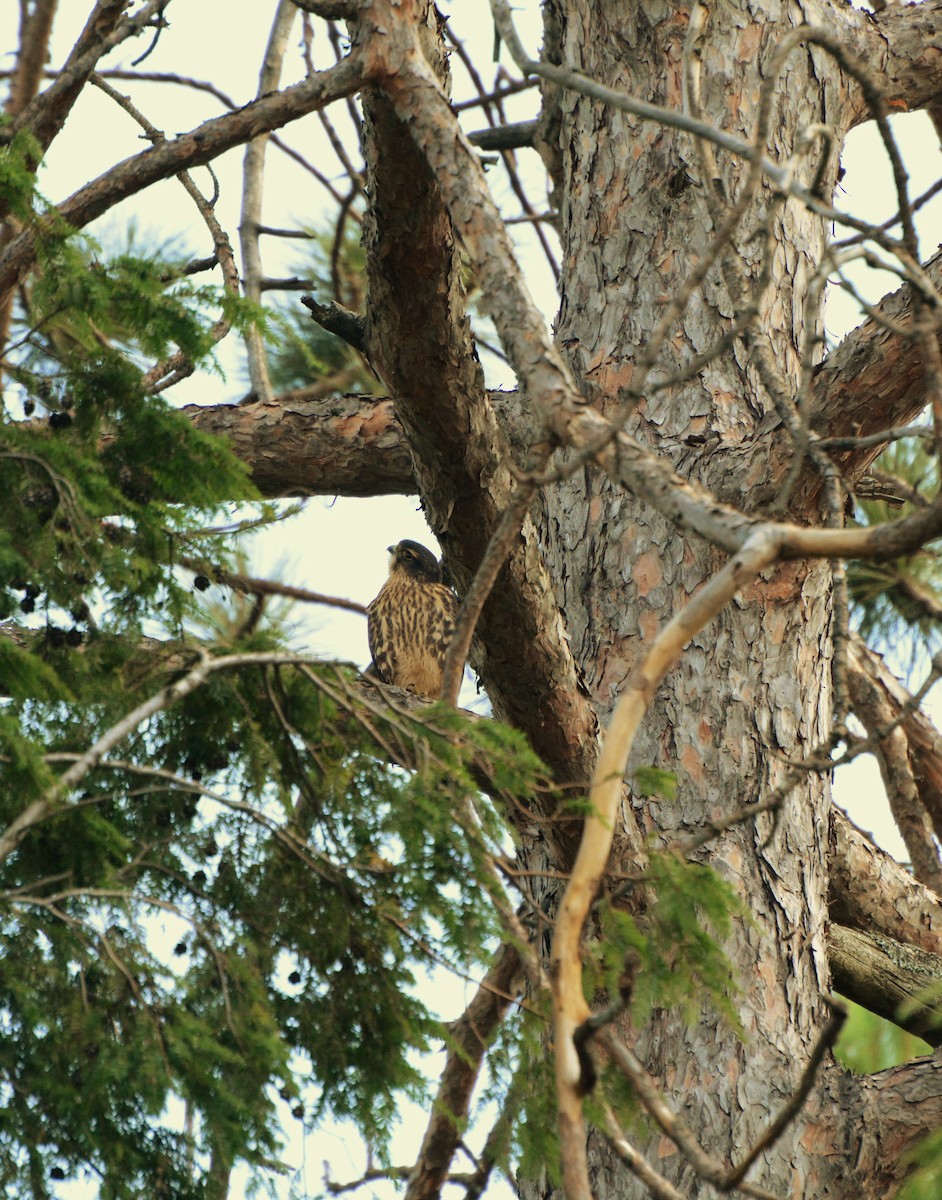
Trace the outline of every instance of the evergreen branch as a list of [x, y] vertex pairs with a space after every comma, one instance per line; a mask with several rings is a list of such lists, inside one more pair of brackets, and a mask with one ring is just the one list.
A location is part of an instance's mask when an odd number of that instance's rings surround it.
[[10, 824], [0, 837], [0, 864], [6, 861], [29, 830], [53, 811], [90, 771], [94, 770], [110, 751], [153, 715], [176, 704], [203, 685], [211, 675], [218, 671], [244, 667], [274, 664], [297, 665], [312, 662], [308, 657], [283, 652], [235, 654], [213, 659], [201, 651], [199, 663], [180, 679], [156, 693], [123, 717], [104, 734], [40, 797], [29, 804]]
[[[225, 287], [231, 296], [238, 297], [240, 293], [239, 273], [234, 258], [230, 241], [215, 215], [214, 207], [216, 196], [210, 201], [205, 198], [187, 171], [181, 171], [176, 177], [193, 200], [212, 237], [215, 251], [214, 260], [221, 268]], [[194, 365], [187, 355], [179, 351], [162, 362], [156, 364], [143, 376], [142, 385], [146, 391], [158, 392], [192, 373]], [[129, 98], [120, 94], [97, 73], [90, 74], [90, 81], [112, 99], [137, 122], [153, 145], [163, 144], [166, 140], [164, 133], [151, 123]], [[210, 330], [210, 337], [214, 343], [222, 340], [231, 329], [231, 319], [224, 311]]]

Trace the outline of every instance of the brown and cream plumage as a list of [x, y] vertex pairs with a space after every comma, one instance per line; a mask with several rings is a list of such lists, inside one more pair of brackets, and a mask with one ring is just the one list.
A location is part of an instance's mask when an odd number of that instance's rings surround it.
[[432, 553], [418, 542], [404, 540], [388, 548], [390, 554], [389, 577], [368, 608], [368, 635], [374, 670], [383, 681], [427, 698], [437, 698], [441, 687], [442, 669], [458, 609], [458, 599], [452, 590], [443, 583], [440, 565]]

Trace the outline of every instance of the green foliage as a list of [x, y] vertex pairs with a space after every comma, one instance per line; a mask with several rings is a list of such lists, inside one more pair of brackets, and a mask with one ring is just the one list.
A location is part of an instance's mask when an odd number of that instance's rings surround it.
[[942, 1192], [942, 1130], [931, 1134], [917, 1144], [907, 1156], [908, 1161], [914, 1164], [914, 1169], [905, 1181], [898, 1194], [898, 1200], [936, 1200]]
[[635, 788], [641, 797], [659, 796], [664, 799], [673, 800], [676, 795], [678, 783], [677, 776], [672, 772], [652, 766], [641, 766], [634, 773]]
[[921, 1039], [879, 1016], [845, 999], [849, 1014], [834, 1049], [835, 1056], [843, 1065], [860, 1074], [868, 1074], [898, 1065], [920, 1055], [931, 1052], [931, 1047]]
[[[5, 364], [23, 407], [7, 391], [0, 429], [0, 620], [0, 838], [28, 813], [39, 814], [0, 854], [0, 1179], [9, 1193], [47, 1195], [55, 1179], [97, 1175], [103, 1197], [206, 1196], [213, 1172], [239, 1161], [261, 1170], [279, 1155], [284, 1102], [307, 1121], [351, 1118], [384, 1161], [403, 1097], [428, 1098], [419, 1056], [443, 1037], [425, 985], [431, 969], [481, 974], [503, 932], [494, 862], [513, 842], [508, 819], [550, 791], [544, 769], [518, 732], [435, 705], [413, 715], [361, 697], [351, 671], [321, 663], [270, 664], [252, 657], [287, 648], [286, 630], [247, 600], [208, 601], [179, 567], [182, 558], [238, 569], [247, 533], [278, 514], [257, 507], [244, 471], [221, 442], [201, 434], [147, 383], [154, 360], [211, 362], [216, 317], [251, 323], [257, 312], [185, 277], [179, 258], [126, 246], [111, 254], [42, 217], [21, 148], [4, 159], [12, 199], [40, 236], [39, 265], [23, 288]], [[696, 988], [730, 1014], [728, 968], [712, 939], [727, 934], [733, 896], [708, 870], [665, 856], [651, 860], [653, 904], [642, 926], [611, 905], [600, 914], [602, 933], [591, 990], [616, 988], [627, 957], [641, 965], [634, 993], [639, 1016], [656, 1004], [689, 1004]], [[559, 1178], [545, 1013], [513, 1015], [490, 1052], [494, 1094], [522, 1114], [502, 1135], [503, 1162]], [[107, 755], [91, 758], [76, 788], [57, 791], [61, 776], [148, 697], [222, 654], [247, 657], [117, 736]], [[286, 387], [291, 370], [368, 384], [358, 359], [306, 319], [277, 384]], [[640, 773], [640, 789], [670, 796], [673, 776], [650, 769]], [[341, 257], [352, 280], [359, 251], [351, 234]], [[327, 274], [327, 242], [320, 240], [317, 261]]]
[[22, 129], [7, 142], [0, 146], [0, 201], [4, 215], [9, 214], [25, 224], [33, 218], [36, 193], [35, 164], [41, 156], [41, 149], [38, 142], [28, 130]]
[[603, 936], [594, 952], [597, 973], [587, 981], [591, 992], [602, 988], [610, 997], [621, 994], [627, 978], [631, 979], [631, 1011], [636, 1022], [643, 1023], [654, 1008], [683, 1007], [691, 1020], [696, 1018], [706, 997], [737, 1030], [739, 1022], [731, 999], [737, 988], [726, 957], [718, 943], [730, 935], [734, 915], [745, 920], [746, 914], [735, 892], [711, 867], [681, 859], [672, 853], [653, 853], [645, 876], [651, 900], [642, 923], [611, 902], [600, 913]]

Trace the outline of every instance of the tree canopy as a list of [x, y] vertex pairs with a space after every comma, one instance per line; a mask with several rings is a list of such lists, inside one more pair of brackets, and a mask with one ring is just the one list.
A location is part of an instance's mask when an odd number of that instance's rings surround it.
[[[229, 53], [229, 5], [199, 79], [179, 67], [190, 24], [171, 0], [89, 0], [81, 28], [56, 0], [22, 0], [0, 131], [0, 940], [0, 1178], [9, 1196], [58, 1197], [79, 1181], [103, 1197], [234, 1195], [246, 1176], [277, 1191], [313, 1188], [284, 1162], [285, 1122], [352, 1121], [370, 1151], [362, 1185], [398, 1180], [411, 1200], [459, 1185], [473, 1200], [502, 1175], [522, 1198], [620, 1196], [937, 1194], [942, 1172], [937, 1061], [918, 1052], [941, 1041], [936, 1010], [942, 967], [942, 741], [921, 704], [939, 674], [940, 266], [919, 245], [934, 186], [913, 197], [893, 113], [925, 111], [939, 129], [938, 2], [861, 11], [822, 0], [799, 19], [768, 3], [648, 5], [557, 0], [515, 14], [503, 0], [444, 16], [420, 0], [272, 0], [262, 45]], [[429, 703], [299, 647], [284, 599], [363, 610], [362, 601], [255, 577], [250, 550], [258, 530], [290, 529], [307, 496], [418, 495], [462, 604], [439, 701]], [[863, 753], [874, 753], [911, 863], [895, 864], [831, 805], [830, 774]], [[876, 221], [848, 210], [839, 187], [843, 139], [864, 124], [875, 128], [893, 201]], [[176, 188], [196, 222], [179, 239], [150, 236], [142, 204]], [[857, 303], [860, 323], [839, 343], [827, 336], [822, 301], [829, 285]], [[268, 218], [273, 156], [294, 163], [294, 212]], [[444, 1022], [437, 989], [445, 974], [466, 982], [471, 998], [458, 1020]], [[418, 1154], [397, 1141], [406, 1099], [430, 1114]], [[68, 194], [46, 194], [44, 161], [77, 161], [81, 182]], [[96, 133], [96, 106], [110, 105], [133, 132], [122, 148]], [[455, 707], [468, 656], [489, 707]], [[475, 23], [495, 32], [498, 64], [485, 63]], [[834, 1059], [845, 1010], [835, 991], [859, 1005]], [[180, 129], [179, 94], [201, 105]]]

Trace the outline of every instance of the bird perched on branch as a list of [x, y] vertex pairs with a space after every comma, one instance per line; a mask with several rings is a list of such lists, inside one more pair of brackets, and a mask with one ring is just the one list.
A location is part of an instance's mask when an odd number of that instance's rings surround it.
[[458, 605], [456, 594], [443, 583], [440, 564], [427, 548], [412, 540], [404, 540], [388, 548], [390, 556], [389, 577], [376, 597], [368, 606], [368, 637], [375, 673], [385, 682], [430, 699], [438, 698], [441, 686], [443, 664], [454, 628]]

